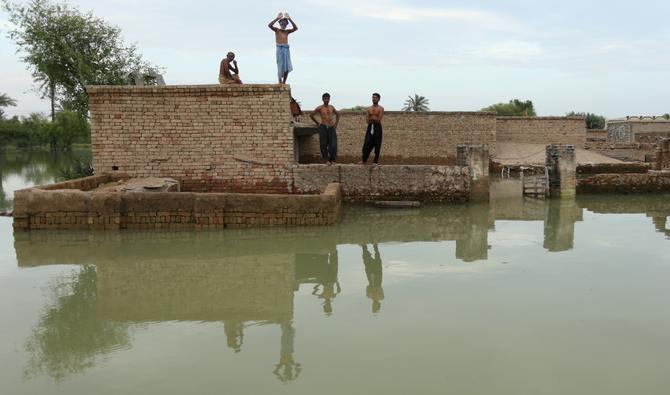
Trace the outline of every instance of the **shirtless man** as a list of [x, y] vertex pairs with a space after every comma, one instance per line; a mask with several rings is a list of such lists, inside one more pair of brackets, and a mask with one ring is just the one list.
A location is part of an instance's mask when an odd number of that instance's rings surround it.
[[380, 100], [380, 94], [376, 93], [373, 93], [372, 100], [373, 105], [367, 109], [366, 120], [367, 118], [367, 125], [362, 152], [362, 160], [359, 164], [364, 164], [366, 163], [373, 148], [375, 152], [374, 163], [376, 165], [378, 164], [382, 141], [382, 126], [381, 122], [384, 114], [384, 108], [378, 104]]
[[229, 52], [226, 57], [222, 61], [220, 65], [219, 80], [220, 84], [242, 84], [239, 75], [239, 69], [237, 65], [237, 61], [235, 59], [235, 55], [233, 52]]
[[[288, 14], [283, 14], [280, 12], [275, 19], [270, 22], [267, 26], [275, 32], [276, 46], [277, 46], [276, 53], [278, 72], [278, 78], [279, 84], [285, 84], [289, 73], [293, 70], [290, 55], [290, 49], [288, 43], [288, 35], [298, 30], [298, 27]], [[273, 26], [279, 21], [280, 28]], [[289, 22], [292, 27], [287, 29]]]
[[[319, 128], [319, 133], [320, 149], [323, 160], [329, 165], [333, 164], [336, 160], [337, 156], [337, 140], [336, 129], [340, 119], [340, 115], [334, 107], [329, 104], [330, 100], [330, 94], [325, 92], [322, 96], [323, 104], [317, 107], [310, 115], [310, 117]], [[318, 113], [320, 116], [320, 123], [315, 117]]]

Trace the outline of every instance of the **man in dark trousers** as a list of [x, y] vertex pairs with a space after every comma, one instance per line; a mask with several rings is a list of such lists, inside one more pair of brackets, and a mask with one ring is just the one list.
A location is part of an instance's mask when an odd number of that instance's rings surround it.
[[[318, 106], [310, 115], [310, 119], [319, 126], [319, 131], [320, 149], [323, 160], [329, 165], [333, 164], [336, 160], [337, 156], [337, 140], [336, 129], [340, 119], [340, 115], [337, 111], [330, 103], [330, 93], [325, 93], [322, 95], [323, 105]], [[320, 116], [320, 122], [315, 117], [318, 113]]]
[[366, 163], [373, 148], [375, 152], [375, 155], [373, 163], [377, 165], [379, 161], [383, 133], [382, 128], [382, 120], [384, 113], [384, 108], [379, 105], [380, 97], [380, 93], [373, 93], [372, 98], [373, 105], [367, 109], [366, 120], [367, 118], [367, 125], [362, 152], [362, 160], [359, 164], [364, 164]]

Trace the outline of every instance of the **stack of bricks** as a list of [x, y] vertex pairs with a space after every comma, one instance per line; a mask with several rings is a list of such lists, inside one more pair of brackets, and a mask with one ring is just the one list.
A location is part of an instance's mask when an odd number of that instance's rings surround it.
[[[486, 144], [494, 154], [496, 143], [496, 121], [494, 113], [484, 112], [385, 112], [383, 120], [383, 139], [381, 155], [381, 164], [432, 164], [453, 165], [456, 161], [456, 148], [458, 144]], [[338, 147], [338, 163], [356, 163], [361, 160], [363, 142], [367, 125], [365, 113], [359, 112], [343, 112], [337, 129]], [[301, 155], [300, 163], [311, 163], [320, 161], [320, 155], [318, 134], [301, 141], [300, 151]]]
[[667, 138], [660, 141], [657, 148], [655, 156], [655, 170], [670, 170], [670, 138]]
[[262, 193], [286, 193], [290, 190], [291, 180], [290, 165], [294, 162], [293, 135], [289, 105], [291, 92], [287, 86], [273, 85], [237, 85], [207, 86], [89, 86], [94, 168], [99, 173], [123, 172], [135, 177], [169, 177], [180, 181], [183, 191]]
[[500, 143], [554, 144], [565, 144], [574, 145], [578, 147], [584, 147], [586, 140], [586, 123], [584, 117], [498, 117], [496, 124], [496, 140]]

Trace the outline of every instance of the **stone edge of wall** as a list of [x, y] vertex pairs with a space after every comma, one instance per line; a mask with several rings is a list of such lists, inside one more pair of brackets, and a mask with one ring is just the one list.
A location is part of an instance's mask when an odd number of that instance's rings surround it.
[[290, 91], [290, 85], [268, 84], [253, 84], [231, 85], [207, 84], [203, 85], [177, 85], [155, 86], [112, 85], [91, 85], [86, 87], [88, 95], [96, 94], [117, 93], [157, 93], [162, 92], [189, 93], [205, 92], [228, 91], [253, 92], [256, 91]]
[[308, 194], [323, 193], [326, 186], [332, 183], [341, 184], [343, 200], [347, 202], [358, 203], [386, 200], [396, 201], [401, 200], [416, 200], [424, 202], [437, 202], [460, 203], [466, 202], [471, 199], [473, 183], [469, 167], [455, 166], [425, 165], [394, 165], [374, 166], [352, 165], [336, 165], [330, 166], [307, 164], [293, 165], [294, 182], [293, 192], [297, 194]]
[[198, 230], [276, 226], [331, 225], [338, 223], [341, 215], [342, 187], [338, 184], [329, 184], [320, 195], [292, 195], [174, 192], [150, 193], [89, 192], [76, 187], [109, 181], [118, 177], [105, 174], [67, 182], [19, 190], [14, 193], [14, 219], [13, 226], [16, 231], [41, 230], [107, 230], [130, 229], [187, 229]]
[[623, 193], [670, 192], [670, 171], [649, 171], [651, 172], [640, 174], [600, 174], [585, 178], [577, 180], [577, 193], [583, 194], [592, 193]]

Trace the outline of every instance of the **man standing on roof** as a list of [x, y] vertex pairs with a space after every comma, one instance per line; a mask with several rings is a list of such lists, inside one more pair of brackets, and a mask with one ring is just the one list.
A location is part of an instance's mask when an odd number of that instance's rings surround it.
[[[285, 84], [289, 73], [293, 70], [291, 61], [289, 44], [288, 43], [288, 35], [298, 30], [297, 26], [288, 13], [282, 13], [280, 12], [275, 19], [271, 21], [268, 25], [269, 28], [274, 31], [276, 40], [276, 53], [278, 73], [278, 82], [281, 84]], [[280, 28], [274, 26], [278, 21]], [[289, 22], [292, 27], [288, 29]]]

